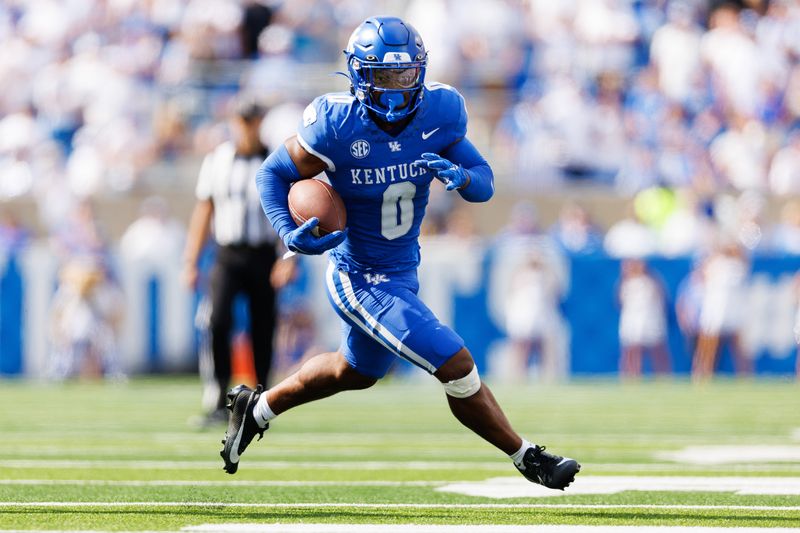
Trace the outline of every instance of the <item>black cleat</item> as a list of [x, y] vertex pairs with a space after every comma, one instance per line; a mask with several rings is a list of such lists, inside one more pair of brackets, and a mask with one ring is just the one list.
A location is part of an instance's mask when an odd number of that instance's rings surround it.
[[263, 433], [269, 426], [263, 428], [259, 427], [254, 418], [253, 411], [255, 404], [263, 390], [261, 384], [254, 390], [244, 385], [239, 385], [227, 392], [228, 403], [226, 407], [231, 411], [225, 436], [222, 441], [223, 447], [220, 454], [225, 463], [224, 470], [229, 474], [236, 474], [238, 467], [239, 459], [256, 434], [260, 435], [259, 440], [263, 437]]
[[544, 446], [535, 445], [527, 450], [523, 457], [523, 467], [516, 466], [521, 474], [529, 480], [536, 483], [552, 489], [564, 490], [575, 478], [581, 467], [579, 463], [573, 459], [550, 454], [546, 452]]

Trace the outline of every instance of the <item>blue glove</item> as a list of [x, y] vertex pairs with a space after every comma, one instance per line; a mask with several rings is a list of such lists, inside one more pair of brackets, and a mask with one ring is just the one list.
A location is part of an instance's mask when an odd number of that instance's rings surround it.
[[446, 184], [446, 190], [451, 191], [455, 189], [461, 189], [469, 185], [470, 179], [466, 171], [461, 165], [457, 165], [435, 153], [423, 153], [420, 160], [416, 160], [413, 164], [425, 167], [433, 172], [435, 177]]
[[320, 220], [316, 217], [312, 217], [296, 229], [287, 233], [284, 237], [284, 241], [287, 247], [290, 251], [309, 255], [319, 255], [326, 251], [339, 245], [346, 237], [346, 231], [336, 231], [320, 237], [316, 236], [314, 231]]

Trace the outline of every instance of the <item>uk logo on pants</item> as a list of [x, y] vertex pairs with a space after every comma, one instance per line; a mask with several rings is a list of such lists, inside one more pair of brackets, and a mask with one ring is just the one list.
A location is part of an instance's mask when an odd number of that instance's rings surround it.
[[365, 273], [364, 276], [365, 280], [369, 283], [376, 286], [380, 283], [389, 281], [389, 278], [385, 274], [381, 274]]

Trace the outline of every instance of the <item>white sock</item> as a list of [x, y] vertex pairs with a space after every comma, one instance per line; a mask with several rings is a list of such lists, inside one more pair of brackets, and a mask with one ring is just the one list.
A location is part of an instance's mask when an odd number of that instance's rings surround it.
[[513, 454], [509, 455], [509, 456], [516, 466], [520, 467], [524, 466], [522, 460], [526, 451], [535, 445], [523, 438], [521, 446], [518, 451]]
[[267, 393], [265, 390], [259, 397], [253, 409], [253, 415], [258, 425], [262, 428], [266, 426], [270, 420], [274, 419], [277, 415], [271, 410], [267, 402]]

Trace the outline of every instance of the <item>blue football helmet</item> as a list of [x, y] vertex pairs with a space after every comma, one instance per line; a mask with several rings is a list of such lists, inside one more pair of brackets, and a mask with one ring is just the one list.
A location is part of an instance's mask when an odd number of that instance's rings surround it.
[[353, 92], [358, 101], [388, 122], [397, 122], [415, 111], [421, 102], [427, 61], [427, 53], [421, 38], [417, 31], [410, 25], [395, 17], [372, 17], [365, 21], [354, 30], [344, 51], [347, 58], [347, 64]]

